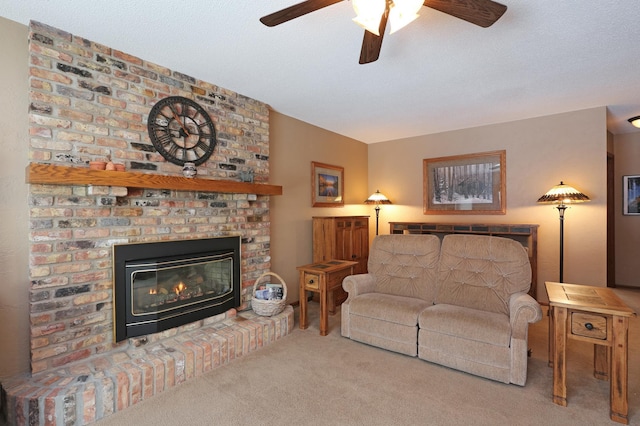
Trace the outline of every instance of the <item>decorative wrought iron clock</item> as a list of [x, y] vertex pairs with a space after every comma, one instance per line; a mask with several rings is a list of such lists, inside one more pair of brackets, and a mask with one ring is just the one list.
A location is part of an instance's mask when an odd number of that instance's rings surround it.
[[217, 142], [215, 128], [211, 118], [203, 108], [193, 100], [179, 96], [171, 96], [160, 100], [152, 108], [149, 114], [147, 127], [151, 141], [158, 152], [167, 160], [178, 165], [183, 165], [188, 162], [194, 163], [196, 166], [202, 164], [210, 157], [214, 150]]

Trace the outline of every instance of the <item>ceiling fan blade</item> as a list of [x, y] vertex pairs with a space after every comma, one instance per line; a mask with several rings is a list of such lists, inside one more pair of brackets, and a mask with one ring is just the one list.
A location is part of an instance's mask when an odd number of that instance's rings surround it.
[[275, 26], [315, 11], [342, 1], [344, 0], [307, 0], [260, 18], [260, 21], [265, 25], [271, 27]]
[[389, 7], [388, 4], [383, 15], [382, 15], [379, 27], [379, 36], [365, 30], [361, 51], [359, 62], [359, 64], [364, 64], [376, 61], [379, 57], [380, 52], [389, 14]]
[[485, 28], [490, 26], [498, 20], [507, 10], [507, 6], [501, 4], [490, 0], [425, 0], [423, 5], [432, 8], [474, 24]]

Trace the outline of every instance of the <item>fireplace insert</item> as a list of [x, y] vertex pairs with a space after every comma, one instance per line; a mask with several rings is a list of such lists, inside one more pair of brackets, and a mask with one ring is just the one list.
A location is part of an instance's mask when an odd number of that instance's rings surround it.
[[129, 338], [158, 332], [216, 315], [239, 306], [241, 301], [240, 237], [229, 237], [118, 245], [113, 245], [114, 273], [114, 337], [116, 342]]

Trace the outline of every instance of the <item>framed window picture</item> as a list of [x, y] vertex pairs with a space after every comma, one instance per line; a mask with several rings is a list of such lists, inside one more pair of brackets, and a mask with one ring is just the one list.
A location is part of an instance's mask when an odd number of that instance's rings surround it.
[[317, 162], [311, 162], [312, 182], [311, 188], [312, 192], [312, 207], [340, 207], [344, 206], [344, 168]]
[[640, 175], [632, 175], [628, 176], [623, 176], [623, 215], [640, 215]]
[[423, 159], [424, 214], [506, 214], [506, 150], [497, 151], [428, 159]]

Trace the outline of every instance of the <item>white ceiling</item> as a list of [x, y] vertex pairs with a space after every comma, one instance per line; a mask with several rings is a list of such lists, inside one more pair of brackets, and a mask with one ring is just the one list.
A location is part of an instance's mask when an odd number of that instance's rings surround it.
[[355, 15], [348, 0], [272, 28], [262, 25], [258, 18], [296, 3], [301, 0], [1, 0], [0, 16], [25, 24], [33, 19], [269, 104], [276, 111], [366, 143], [372, 143], [607, 105], [609, 113], [608, 128], [615, 134], [638, 131], [625, 120], [640, 113], [640, 8], [637, 0], [499, 0], [509, 8], [495, 25], [485, 29], [423, 6], [419, 19], [394, 35], [386, 34], [379, 61], [365, 65], [357, 64], [364, 31], [350, 20]]

